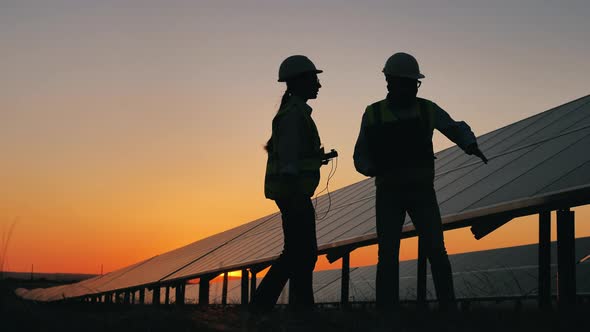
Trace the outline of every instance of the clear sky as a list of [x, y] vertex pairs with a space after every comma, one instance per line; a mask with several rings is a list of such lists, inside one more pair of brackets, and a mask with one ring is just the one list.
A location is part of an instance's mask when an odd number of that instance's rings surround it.
[[[477, 136], [587, 94], [590, 71], [590, 2], [584, 0], [436, 1], [94, 1], [87, 0], [53, 1], [1, 0], [0, 7], [0, 223], [4, 231], [18, 218], [6, 257], [6, 269], [26, 272], [34, 263], [36, 271], [98, 273], [102, 263], [106, 272], [175, 248], [275, 211], [275, 204], [263, 197], [263, 180], [266, 157], [262, 147], [270, 134], [271, 122], [285, 87], [276, 81], [279, 63], [290, 54], [307, 54], [323, 71], [318, 99], [310, 102], [325, 147], [340, 151], [339, 170], [331, 183], [333, 189], [364, 179], [352, 165], [352, 152], [364, 106], [385, 97], [386, 89], [381, 69], [388, 56], [401, 50], [416, 56], [426, 76], [418, 95], [434, 100], [456, 119], [468, 122]], [[536, 241], [536, 229], [531, 217], [479, 242], [471, 239], [467, 230], [447, 234], [449, 253]], [[371, 264], [375, 253], [369, 249], [352, 264]], [[446, 138], [435, 135], [435, 150], [452, 145]], [[578, 222], [578, 236], [590, 236], [590, 225]], [[402, 251], [402, 258], [413, 257], [415, 249]], [[590, 216], [588, 209], [579, 209], [579, 215]]]

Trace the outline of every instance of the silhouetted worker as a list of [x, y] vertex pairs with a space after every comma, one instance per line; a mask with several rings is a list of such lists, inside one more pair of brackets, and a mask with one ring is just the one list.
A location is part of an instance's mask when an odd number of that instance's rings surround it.
[[321, 86], [316, 74], [321, 73], [307, 57], [300, 55], [293, 55], [284, 60], [279, 69], [279, 82], [286, 82], [287, 88], [282, 98], [280, 107], [272, 123], [272, 134], [266, 146], [268, 157], [265, 180], [265, 196], [275, 201], [281, 212], [284, 241], [283, 253], [273, 264], [255, 292], [251, 305], [253, 313], [264, 313], [273, 309], [288, 279], [292, 283], [293, 297], [292, 309], [299, 311], [310, 311], [314, 304], [312, 277], [317, 257], [317, 247], [315, 221], [315, 212], [311, 199], [319, 183], [323, 152], [317, 128], [311, 116], [312, 109], [306, 102], [310, 99], [315, 99]]
[[454, 291], [451, 267], [444, 244], [440, 213], [433, 184], [434, 180], [434, 155], [432, 141], [433, 130], [437, 129], [454, 142], [468, 154], [478, 156], [487, 164], [487, 160], [479, 149], [474, 134], [465, 122], [456, 122], [441, 108], [432, 101], [416, 97], [424, 75], [420, 73], [418, 63], [414, 57], [405, 53], [396, 53], [388, 59], [383, 70], [387, 84], [388, 93], [385, 99], [367, 106], [363, 116], [360, 132], [355, 146], [354, 161], [357, 171], [367, 176], [376, 177], [376, 224], [378, 243], [378, 260], [376, 282], [376, 300], [379, 310], [399, 309], [399, 251], [401, 232], [407, 211], [424, 246], [427, 258], [430, 262], [436, 293], [442, 309], [454, 308]]

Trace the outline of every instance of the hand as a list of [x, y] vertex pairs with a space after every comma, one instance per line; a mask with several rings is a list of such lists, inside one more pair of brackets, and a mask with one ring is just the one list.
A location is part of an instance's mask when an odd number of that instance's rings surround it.
[[466, 147], [465, 152], [469, 155], [474, 155], [478, 157], [486, 164], [488, 163], [488, 160], [483, 153], [479, 148], [477, 144], [478, 143], [473, 143]]
[[376, 169], [372, 167], [373, 168], [366, 169], [364, 173], [363, 173], [364, 175], [369, 177], [373, 177], [377, 176], [377, 171]]

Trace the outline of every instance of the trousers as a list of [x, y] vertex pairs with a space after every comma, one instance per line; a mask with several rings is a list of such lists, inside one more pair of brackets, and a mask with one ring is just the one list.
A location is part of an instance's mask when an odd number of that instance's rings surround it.
[[431, 270], [436, 292], [441, 308], [445, 309], [453, 306], [455, 297], [451, 266], [445, 247], [440, 212], [432, 182], [424, 183], [410, 183], [399, 185], [385, 184], [377, 185], [376, 198], [376, 222], [378, 245], [378, 259], [376, 281], [376, 300], [378, 308], [397, 308], [399, 304], [399, 253], [402, 228], [407, 212], [412, 220], [431, 266]]
[[283, 251], [279, 257], [272, 265], [258, 287], [251, 302], [252, 309], [258, 312], [267, 312], [273, 309], [288, 279], [291, 284], [290, 307], [295, 310], [307, 310], [312, 308], [314, 304], [313, 287], [313, 272], [317, 259], [317, 246], [315, 218], [315, 211], [310, 198], [306, 196], [302, 195], [275, 201], [281, 212], [284, 241]]

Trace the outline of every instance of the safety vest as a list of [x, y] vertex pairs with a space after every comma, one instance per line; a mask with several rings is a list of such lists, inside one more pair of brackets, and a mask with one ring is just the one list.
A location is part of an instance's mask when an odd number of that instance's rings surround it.
[[[302, 101], [297, 101], [292, 97], [288, 104], [279, 110], [273, 120], [272, 133], [268, 146], [268, 157], [265, 178], [265, 197], [274, 200], [294, 195], [303, 195], [312, 197], [320, 181], [321, 153], [321, 142], [317, 128], [311, 116], [307, 110], [302, 109], [302, 105], [297, 105]], [[297, 176], [285, 176], [280, 173], [281, 162], [278, 156], [276, 143], [276, 135], [278, 124], [281, 119], [288, 112], [298, 112], [303, 118], [303, 124], [300, 128], [301, 145], [300, 156], [297, 167], [299, 171]]]
[[435, 111], [434, 104], [428, 100], [417, 97], [416, 108], [417, 117], [406, 119], [399, 118], [392, 109], [388, 100], [384, 99], [369, 106], [366, 111], [367, 133], [370, 157], [376, 169], [376, 184], [387, 183], [395, 183], [393, 184], [433, 181], [434, 177], [434, 155], [432, 141], [433, 132], [435, 125]]

